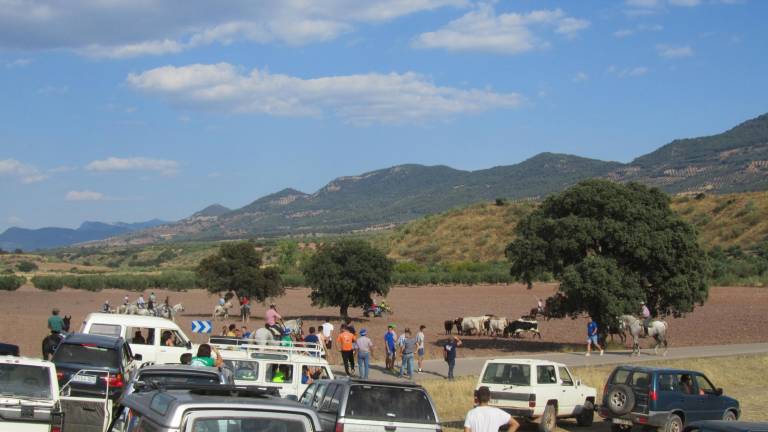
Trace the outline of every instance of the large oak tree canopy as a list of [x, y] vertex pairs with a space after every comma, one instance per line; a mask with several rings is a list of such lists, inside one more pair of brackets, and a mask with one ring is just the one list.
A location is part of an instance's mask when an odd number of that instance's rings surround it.
[[284, 289], [279, 272], [275, 267], [262, 268], [262, 257], [251, 242], [243, 241], [244, 242], [223, 243], [218, 253], [201, 260], [196, 270], [200, 282], [209, 291], [215, 293], [228, 292], [232, 291], [240, 295], [244, 294], [263, 303], [266, 299], [283, 295]]
[[619, 314], [638, 314], [640, 301], [646, 301], [653, 314], [678, 316], [692, 310], [707, 299], [706, 256], [698, 244], [694, 228], [671, 210], [669, 196], [657, 189], [634, 183], [624, 185], [606, 180], [586, 180], [559, 194], [551, 196], [516, 227], [517, 238], [507, 246], [506, 254], [511, 263], [511, 274], [529, 284], [544, 273], [551, 273], [560, 282], [559, 293], [548, 300], [548, 305], [554, 314], [576, 316], [585, 312], [602, 325], [613, 323]]

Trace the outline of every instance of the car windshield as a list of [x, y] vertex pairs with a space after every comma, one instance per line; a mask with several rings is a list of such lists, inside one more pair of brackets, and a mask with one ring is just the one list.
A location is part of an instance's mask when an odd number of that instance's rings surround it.
[[49, 369], [41, 366], [37, 366], [14, 364], [0, 364], [0, 393], [7, 396], [23, 398], [32, 398], [51, 399], [52, 395], [50, 376]]
[[530, 366], [525, 364], [493, 363], [489, 363], [483, 376], [482, 383], [507, 385], [526, 386], [530, 386]]
[[239, 418], [232, 417], [228, 418], [204, 419], [195, 419], [192, 429], [193, 432], [231, 432], [235, 431], [240, 432], [307, 432], [307, 427], [305, 423], [299, 420], [267, 418]]
[[215, 374], [188, 372], [190, 373], [186, 373], [179, 371], [175, 371], [171, 372], [167, 371], [143, 371], [138, 378], [139, 381], [148, 382], [153, 382], [161, 384], [183, 385], [188, 384], [218, 384], [220, 381], [219, 376]]
[[419, 388], [361, 385], [355, 385], [350, 388], [346, 411], [346, 416], [352, 418], [362, 418], [398, 422], [423, 423], [433, 423], [437, 420], [432, 406], [424, 390]]
[[226, 360], [225, 358], [223, 368], [234, 380], [251, 381], [257, 381], [258, 377], [258, 362], [245, 360]]
[[117, 367], [119, 364], [119, 359], [116, 350], [84, 344], [62, 344], [56, 351], [52, 359], [53, 363], [73, 363], [98, 367]]

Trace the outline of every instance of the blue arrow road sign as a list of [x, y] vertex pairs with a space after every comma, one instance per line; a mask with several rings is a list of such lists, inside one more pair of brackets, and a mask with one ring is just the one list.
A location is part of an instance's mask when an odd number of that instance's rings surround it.
[[192, 333], [211, 333], [212, 325], [211, 321], [203, 320], [193, 320], [192, 323]]

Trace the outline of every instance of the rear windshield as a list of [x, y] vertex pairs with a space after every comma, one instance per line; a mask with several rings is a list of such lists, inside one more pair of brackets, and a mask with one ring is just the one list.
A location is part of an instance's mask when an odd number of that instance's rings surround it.
[[37, 398], [52, 399], [49, 369], [44, 367], [36, 366], [12, 364], [0, 364], [0, 394], [15, 397]]
[[73, 363], [87, 365], [97, 367], [118, 367], [119, 363], [117, 350], [87, 345], [69, 344], [62, 344], [56, 351], [52, 359], [53, 362], [60, 363]]
[[227, 417], [229, 418], [205, 419], [198, 419], [194, 421], [192, 428], [192, 432], [230, 432], [234, 431], [241, 432], [308, 432], [307, 424], [299, 420], [270, 418], [245, 418]]
[[346, 416], [352, 418], [361, 418], [381, 420], [395, 422], [426, 423], [435, 423], [436, 417], [430, 402], [423, 389], [381, 386], [356, 385], [351, 387], [346, 408]]
[[219, 376], [214, 374], [197, 374], [193, 373], [189, 374], [171, 373], [160, 371], [148, 371], [140, 373], [138, 380], [145, 382], [153, 382], [163, 384], [183, 385], [188, 384], [219, 384], [220, 382]]
[[616, 370], [611, 380], [611, 384], [626, 384], [631, 371], [626, 369], [619, 369], [617, 370]]
[[482, 382], [489, 384], [515, 385], [520, 386], [530, 386], [530, 366], [525, 364], [489, 363], [483, 376]]

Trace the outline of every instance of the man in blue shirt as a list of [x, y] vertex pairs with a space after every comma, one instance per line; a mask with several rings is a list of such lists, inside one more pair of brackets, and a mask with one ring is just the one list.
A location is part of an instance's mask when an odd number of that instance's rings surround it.
[[602, 347], [598, 344], [598, 328], [597, 323], [594, 322], [591, 316], [588, 318], [587, 331], [588, 334], [587, 339], [587, 349], [586, 356], [590, 356], [591, 352], [591, 346], [594, 344], [595, 347], [600, 350], [600, 355], [602, 356], [604, 352]]
[[444, 345], [444, 359], [448, 365], [448, 371], [447, 380], [454, 380], [454, 369], [456, 360], [457, 352], [457, 348], [463, 344], [459, 337], [454, 335], [450, 337], [449, 342]]
[[385, 342], [386, 354], [385, 367], [389, 370], [394, 370], [394, 364], [396, 352], [396, 337], [395, 328], [394, 324], [390, 324], [384, 338]]
[[[316, 328], [314, 327], [310, 327], [309, 330], [309, 335], [304, 338], [304, 342], [306, 343], [310, 343], [317, 344], [319, 348], [320, 341], [316, 333]], [[314, 356], [320, 356], [320, 354], [318, 353], [312, 353], [309, 355]]]

